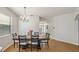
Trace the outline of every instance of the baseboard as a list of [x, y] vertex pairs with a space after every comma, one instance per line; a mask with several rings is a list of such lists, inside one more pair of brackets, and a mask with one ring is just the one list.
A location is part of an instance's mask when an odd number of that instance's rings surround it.
[[72, 43], [67, 41], [59, 40], [54, 38], [54, 40], [55, 40], [65, 43], [74, 45], [79, 46], [79, 44], [75, 43]]
[[12, 43], [10, 44], [1, 50], [4, 52], [6, 52], [4, 51], [12, 45], [14, 44]]

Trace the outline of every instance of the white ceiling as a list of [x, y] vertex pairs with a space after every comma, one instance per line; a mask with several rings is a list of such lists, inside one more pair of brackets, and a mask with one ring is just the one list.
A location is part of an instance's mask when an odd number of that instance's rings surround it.
[[[29, 15], [37, 15], [44, 18], [51, 18], [51, 17], [63, 14], [71, 12], [76, 8], [74, 7], [27, 7], [26, 10], [26, 14]], [[21, 16], [19, 15], [24, 15], [24, 8], [22, 7], [10, 7], [10, 9], [18, 15]]]

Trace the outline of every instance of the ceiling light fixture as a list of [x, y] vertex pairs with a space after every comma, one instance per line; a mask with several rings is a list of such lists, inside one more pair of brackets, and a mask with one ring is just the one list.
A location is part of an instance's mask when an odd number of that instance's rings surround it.
[[24, 15], [22, 16], [20, 16], [20, 20], [25, 21], [30, 19], [26, 19], [29, 17], [27, 16], [26, 15], [26, 7], [24, 7]]

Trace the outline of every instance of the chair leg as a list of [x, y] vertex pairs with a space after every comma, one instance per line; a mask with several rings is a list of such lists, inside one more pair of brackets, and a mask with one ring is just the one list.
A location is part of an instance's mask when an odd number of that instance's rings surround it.
[[37, 51], [38, 53], [38, 49], [39, 49], [37, 44]]
[[31, 53], [32, 51], [32, 43], [31, 45]]
[[43, 43], [41, 43], [41, 47], [43, 47]]
[[49, 44], [47, 43], [48, 48], [49, 48]]
[[14, 41], [14, 49], [15, 47], [15, 39]]
[[47, 43], [48, 49], [49, 47], [49, 40]]
[[19, 53], [20, 51], [20, 44], [19, 46]]

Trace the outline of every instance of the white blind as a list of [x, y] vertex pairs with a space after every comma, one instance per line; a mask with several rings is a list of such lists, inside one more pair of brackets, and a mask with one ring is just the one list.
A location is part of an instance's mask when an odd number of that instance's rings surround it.
[[10, 34], [11, 30], [10, 19], [10, 17], [4, 14], [0, 13], [0, 36], [8, 34]]
[[10, 17], [0, 13], [0, 24], [3, 24], [10, 25]]

